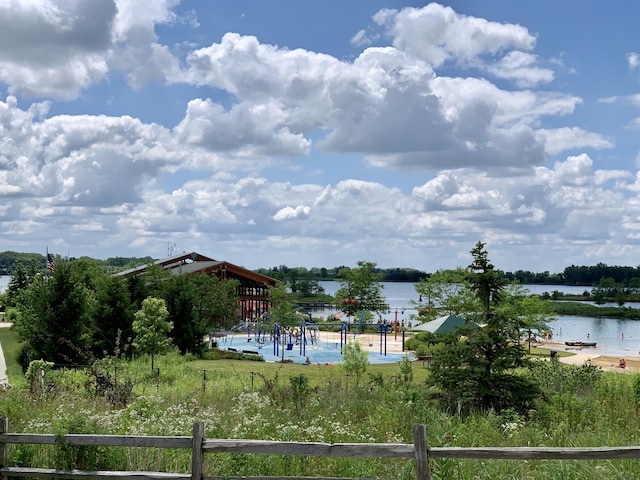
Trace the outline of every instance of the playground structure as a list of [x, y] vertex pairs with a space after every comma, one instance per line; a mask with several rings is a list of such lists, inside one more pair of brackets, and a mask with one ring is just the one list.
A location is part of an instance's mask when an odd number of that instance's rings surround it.
[[306, 363], [310, 363], [310, 357], [322, 356], [317, 351], [335, 351], [341, 356], [344, 348], [349, 342], [351, 336], [353, 341], [359, 341], [364, 344], [368, 344], [370, 353], [375, 343], [379, 350], [379, 356], [387, 357], [387, 335], [390, 328], [384, 323], [364, 323], [364, 310], [357, 325], [350, 325], [342, 322], [318, 323], [301, 318], [299, 324], [286, 327], [277, 323], [271, 324], [265, 329], [265, 323], [255, 322], [243, 322], [230, 330], [227, 335], [223, 336], [218, 344], [218, 348], [234, 352], [261, 354], [267, 357], [267, 350], [273, 357], [282, 361], [286, 358], [291, 361], [291, 356], [299, 355], [298, 360], [306, 359]]

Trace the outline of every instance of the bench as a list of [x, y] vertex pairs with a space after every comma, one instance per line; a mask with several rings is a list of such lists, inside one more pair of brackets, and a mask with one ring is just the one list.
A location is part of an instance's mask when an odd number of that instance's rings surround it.
[[256, 355], [262, 355], [259, 352], [251, 350], [244, 350], [243, 348], [242, 352], [243, 354]]
[[424, 367], [426, 362], [426, 366], [429, 367], [431, 366], [432, 356], [416, 356], [416, 360], [421, 361], [422, 361], [423, 368]]

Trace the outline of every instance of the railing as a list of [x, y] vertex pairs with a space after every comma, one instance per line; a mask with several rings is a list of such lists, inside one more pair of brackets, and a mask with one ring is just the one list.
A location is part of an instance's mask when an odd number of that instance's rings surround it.
[[[228, 475], [206, 476], [203, 467], [204, 453], [266, 454], [308, 456], [378, 458], [414, 458], [416, 466], [416, 480], [427, 480], [431, 478], [429, 460], [438, 458], [461, 459], [536, 460], [588, 460], [611, 459], [640, 459], [640, 446], [589, 448], [531, 447], [428, 447], [425, 425], [415, 425], [414, 430], [414, 444], [366, 443], [348, 443], [332, 444], [308, 442], [288, 442], [234, 439], [204, 439], [204, 423], [193, 424], [193, 437], [95, 435], [73, 434], [64, 435], [13, 433], [8, 433], [8, 419], [4, 416], [0, 421], [0, 475], [5, 479], [9, 477], [62, 478], [97, 480], [121, 479], [134, 480], [144, 479], [155, 480], [216, 480], [220, 479], [249, 480], [253, 477]], [[90, 471], [8, 466], [8, 444], [60, 444], [84, 446], [150, 447], [155, 448], [191, 449], [191, 473], [152, 472], [140, 471]], [[281, 480], [303, 477], [260, 477], [253, 478]], [[330, 480], [325, 477], [313, 477], [314, 480]]]

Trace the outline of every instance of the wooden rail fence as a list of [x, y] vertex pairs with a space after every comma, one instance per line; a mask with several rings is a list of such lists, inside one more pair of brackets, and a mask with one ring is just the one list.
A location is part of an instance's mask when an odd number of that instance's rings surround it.
[[[425, 425], [415, 425], [414, 430], [414, 444], [368, 443], [347, 443], [331, 444], [311, 442], [290, 442], [232, 439], [205, 439], [204, 434], [204, 423], [194, 423], [192, 437], [178, 436], [137, 436], [69, 434], [65, 435], [14, 433], [8, 433], [8, 418], [0, 417], [0, 475], [4, 480], [9, 477], [62, 478], [94, 480], [207, 480], [252, 480], [289, 480], [305, 478], [316, 480], [337, 480], [324, 477], [259, 477], [235, 476], [228, 473], [211, 476], [205, 475], [203, 464], [205, 453], [265, 454], [334, 457], [412, 458], [416, 461], [416, 480], [431, 480], [429, 460], [442, 458], [455, 459], [540, 460], [575, 460], [640, 459], [640, 446], [589, 448], [535, 447], [428, 447]], [[24, 467], [13, 467], [8, 465], [8, 448], [9, 444], [62, 444], [80, 446], [104, 446], [191, 449], [191, 473], [152, 472], [144, 471], [95, 471]]]

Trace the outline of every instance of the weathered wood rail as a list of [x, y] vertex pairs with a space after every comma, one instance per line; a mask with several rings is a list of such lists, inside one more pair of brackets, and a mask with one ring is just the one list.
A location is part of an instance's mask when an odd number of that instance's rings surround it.
[[[99, 435], [69, 434], [65, 435], [13, 433], [8, 433], [8, 419], [4, 416], [0, 421], [0, 475], [4, 479], [9, 477], [62, 478], [96, 480], [223, 480], [290, 480], [308, 478], [315, 480], [338, 480], [326, 477], [298, 477], [234, 476], [232, 472], [211, 476], [206, 476], [203, 467], [205, 453], [264, 454], [335, 457], [412, 458], [416, 461], [416, 480], [427, 480], [431, 478], [429, 460], [442, 458], [455, 459], [540, 460], [571, 460], [640, 459], [640, 446], [589, 448], [534, 447], [428, 447], [425, 425], [415, 425], [414, 430], [414, 444], [368, 443], [349, 443], [331, 444], [311, 442], [289, 442], [231, 439], [205, 439], [203, 423], [195, 423], [192, 437]], [[191, 473], [154, 472], [142, 471], [94, 471], [23, 467], [12, 467], [8, 465], [8, 444], [45, 444], [54, 445], [60, 443], [79, 446], [146, 447], [158, 448], [191, 449]]]

